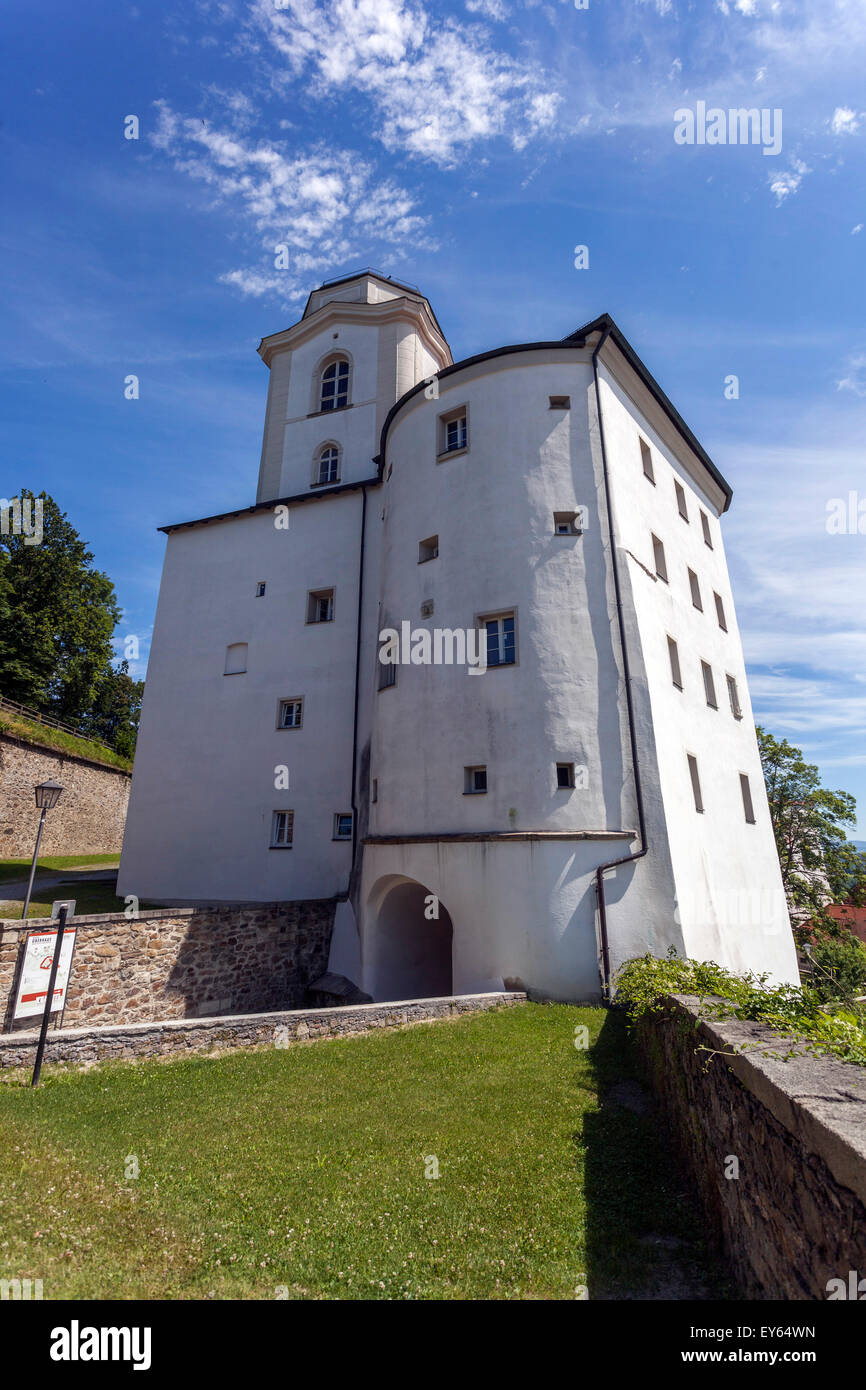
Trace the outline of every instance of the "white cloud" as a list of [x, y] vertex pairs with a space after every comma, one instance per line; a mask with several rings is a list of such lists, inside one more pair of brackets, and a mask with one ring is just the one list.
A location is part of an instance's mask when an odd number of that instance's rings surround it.
[[[256, 230], [267, 257], [266, 267], [238, 268], [219, 278], [250, 296], [281, 291], [286, 299], [297, 298], [308, 274], [378, 248], [400, 251], [419, 245], [425, 225], [410, 196], [391, 179], [377, 180], [372, 166], [352, 151], [316, 148], [304, 153], [289, 152], [266, 140], [254, 144], [234, 132], [215, 129], [200, 119], [178, 115], [164, 102], [157, 102], [158, 120], [153, 140], [158, 148], [173, 158], [175, 167], [205, 184], [220, 202], [235, 206]], [[278, 270], [274, 264], [278, 246], [288, 247], [288, 269]]]
[[502, 135], [518, 147], [552, 123], [557, 102], [540, 68], [499, 52], [477, 25], [464, 26], [452, 18], [432, 18], [420, 3], [403, 0], [287, 0], [285, 8], [276, 10], [272, 0], [256, 0], [254, 15], [289, 68], [281, 79], [307, 77], [316, 96], [331, 96], [355, 90], [371, 99], [377, 111], [377, 136], [389, 151], [399, 150], [449, 168], [461, 151], [479, 141]]
[[846, 375], [836, 382], [837, 391], [850, 391], [859, 397], [866, 397], [866, 353], [855, 353], [850, 356], [846, 365]]
[[479, 13], [492, 20], [503, 21], [507, 18], [508, 12], [501, 0], [466, 0], [466, 9], [472, 13]]
[[793, 157], [789, 170], [767, 175], [771, 191], [776, 197], [777, 206], [781, 205], [789, 196], [798, 192], [804, 176], [812, 171], [802, 160]]
[[853, 109], [846, 107], [837, 107], [830, 121], [830, 127], [834, 135], [855, 133], [859, 127], [858, 115]]
[[855, 226], [851, 231], [851, 235], [856, 235], [860, 233], [863, 229], [864, 224], [860, 223]]

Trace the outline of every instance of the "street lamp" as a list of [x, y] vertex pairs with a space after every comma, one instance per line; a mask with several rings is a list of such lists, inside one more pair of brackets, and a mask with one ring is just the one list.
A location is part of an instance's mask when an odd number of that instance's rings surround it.
[[22, 913], [22, 920], [26, 919], [30, 902], [41, 838], [45, 820], [46, 812], [56, 806], [63, 789], [62, 785], [52, 779], [43, 783], [36, 785], [34, 789], [36, 805], [41, 811], [35, 847], [27, 890]]

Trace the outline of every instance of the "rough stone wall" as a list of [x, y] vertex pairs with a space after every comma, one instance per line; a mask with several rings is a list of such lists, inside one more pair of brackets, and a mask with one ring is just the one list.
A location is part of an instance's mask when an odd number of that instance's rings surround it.
[[[790, 1045], [758, 1024], [698, 1022], [698, 1001], [672, 997], [667, 1015], [647, 1017], [639, 1028], [639, 1043], [644, 1065], [703, 1200], [709, 1224], [746, 1297], [764, 1299], [825, 1300], [830, 1279], [849, 1280], [850, 1270], [866, 1278], [866, 1069], [806, 1053], [801, 1045], [792, 1059], [783, 1060]], [[739, 1177], [725, 1176], [734, 1169], [730, 1159], [737, 1159]]]
[[[292, 903], [172, 909], [142, 913], [138, 919], [128, 920], [121, 915], [89, 915], [69, 920], [78, 929], [63, 1028], [89, 1025], [124, 1024], [297, 1007], [303, 1003], [306, 986], [326, 970], [335, 909], [334, 899]], [[5, 1004], [5, 1027], [10, 1027], [16, 970], [25, 930], [19, 922], [0, 921], [0, 1004]]]
[[[525, 1003], [526, 994], [513, 992], [483, 994], [365, 1005], [208, 1019], [48, 1032], [45, 1061], [75, 1065], [114, 1059], [130, 1059], [214, 1051], [243, 1047], [283, 1047], [328, 1036], [345, 1036], [382, 1028], [392, 1028]], [[37, 1031], [0, 1036], [0, 1067], [32, 1067], [38, 1035]]]
[[0, 732], [0, 859], [31, 856], [33, 851], [40, 813], [35, 806], [34, 785], [52, 778], [63, 784], [64, 791], [56, 807], [47, 813], [40, 851], [43, 855], [94, 854], [119, 853], [122, 843], [131, 778], [129, 773], [54, 750], [24, 742]]

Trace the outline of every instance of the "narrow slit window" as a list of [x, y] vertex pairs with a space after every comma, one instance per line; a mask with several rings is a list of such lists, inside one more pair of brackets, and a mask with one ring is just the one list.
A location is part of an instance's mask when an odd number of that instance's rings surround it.
[[651, 453], [649, 445], [641, 437], [640, 442], [640, 448], [643, 471], [644, 475], [649, 481], [655, 485], [655, 479]]
[[687, 757], [696, 813], [703, 813], [704, 810], [698, 766], [696, 758], [692, 755], [688, 753]]
[[652, 534], [652, 541], [655, 570], [657, 576], [667, 583], [668, 579], [664, 546], [661, 540], [656, 536]]
[[691, 596], [693, 606], [700, 611], [703, 611], [703, 606], [699, 582], [697, 574], [689, 567], [688, 573]]
[[701, 665], [707, 705], [714, 709], [718, 708], [712, 669], [710, 665], [705, 661], [701, 661]]
[[713, 543], [709, 520], [707, 514], [701, 510], [701, 522], [704, 541], [708, 548], [713, 549]]
[[743, 717], [739, 697], [736, 679], [729, 674], [726, 677], [729, 700], [732, 714], [735, 719], [740, 719]]
[[667, 638], [672, 681], [675, 687], [681, 690], [683, 689], [683, 683], [677, 643], [674, 639], [669, 636]]
[[259, 597], [264, 596], [266, 592], [266, 581], [259, 581], [256, 586], [256, 596]]
[[740, 782], [743, 805], [746, 822], [750, 824], [756, 823], [749, 778], [748, 775], [740, 773]]
[[675, 480], [675, 491], [678, 511], [681, 518], [687, 522], [689, 521], [686, 494], [681, 484]]
[[721, 596], [714, 591], [714, 599], [718, 623], [719, 627], [724, 631], [728, 631], [723, 601]]

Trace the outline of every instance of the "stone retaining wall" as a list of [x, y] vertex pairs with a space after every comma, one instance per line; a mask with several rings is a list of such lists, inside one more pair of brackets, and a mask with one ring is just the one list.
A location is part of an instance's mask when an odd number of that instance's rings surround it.
[[[206, 1019], [166, 1021], [151, 1024], [64, 1030], [48, 1034], [45, 1055], [46, 1063], [82, 1064], [118, 1058], [131, 1059], [256, 1046], [285, 1047], [294, 1042], [366, 1032], [373, 1029], [390, 1028], [520, 1004], [527, 999], [521, 992], [499, 992], [471, 995], [340, 1007], [323, 1010], [299, 1010]], [[30, 1067], [33, 1063], [38, 1031], [0, 1036], [0, 1067]]]
[[830, 1280], [849, 1282], [852, 1270], [864, 1281], [859, 1297], [866, 1300], [866, 1069], [806, 1053], [801, 1044], [792, 1060], [780, 1060], [793, 1045], [756, 1023], [699, 1021], [698, 1000], [676, 996], [669, 999], [667, 1015], [645, 1017], [638, 1030], [644, 1065], [703, 1200], [710, 1226], [747, 1298], [825, 1300], [837, 1288]]
[[[76, 929], [76, 942], [63, 1029], [81, 1025], [134, 1023], [301, 1006], [307, 986], [326, 970], [336, 903], [333, 899], [284, 903], [166, 909], [142, 912], [136, 920], [115, 914], [78, 916], [69, 920]], [[0, 1013], [9, 1029], [18, 963], [25, 932], [37, 922], [0, 921]], [[38, 928], [46, 926], [46, 919], [38, 919]]]
[[131, 778], [128, 772], [39, 745], [30, 744], [5, 733], [0, 733], [0, 859], [32, 856], [40, 813], [36, 808], [33, 788], [39, 783], [53, 778], [64, 786], [57, 808], [47, 813], [40, 849], [41, 855], [104, 854], [120, 853], [123, 838]]

